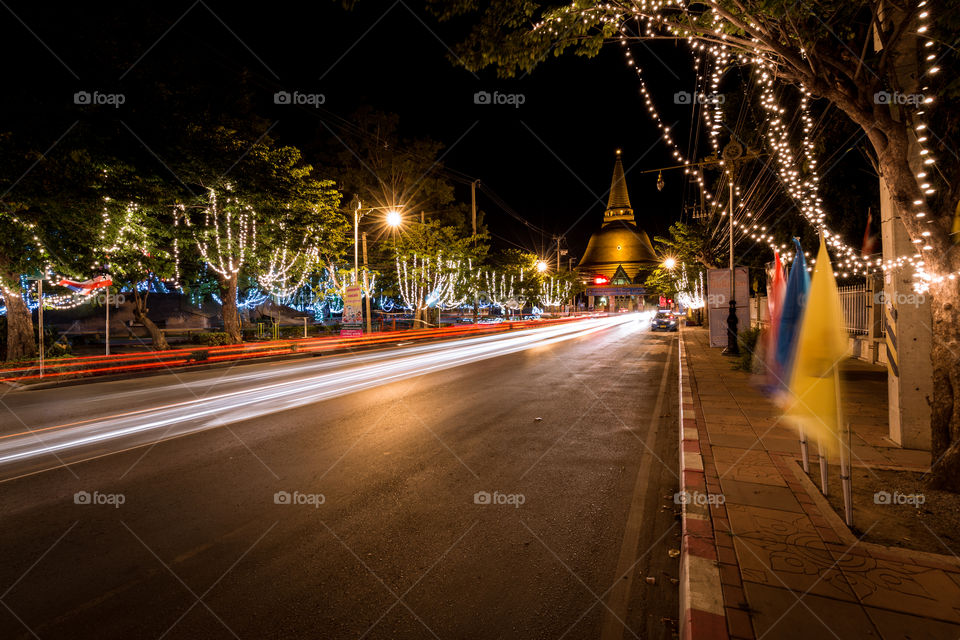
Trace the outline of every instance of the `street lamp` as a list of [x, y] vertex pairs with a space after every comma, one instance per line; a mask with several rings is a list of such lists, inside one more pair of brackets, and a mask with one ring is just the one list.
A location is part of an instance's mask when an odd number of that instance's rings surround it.
[[734, 252], [735, 248], [734, 227], [734, 163], [742, 158], [744, 151], [743, 146], [738, 142], [733, 140], [724, 147], [722, 154], [724, 161], [730, 166], [727, 171], [729, 187], [729, 208], [728, 212], [729, 234], [729, 260], [730, 282], [730, 294], [727, 324], [728, 343], [722, 354], [732, 356], [739, 356], [737, 304], [736, 300]]
[[543, 273], [547, 271], [548, 267], [547, 263], [543, 260], [539, 260], [536, 264], [536, 268], [538, 272]]
[[[386, 209], [386, 223], [392, 227], [398, 227], [402, 221], [402, 215], [396, 207], [371, 207], [363, 208], [358, 198], [354, 215], [354, 270], [355, 280], [359, 286], [359, 222], [366, 212]], [[370, 293], [366, 269], [363, 275], [365, 295], [366, 319], [367, 333], [372, 332], [372, 321], [370, 305]], [[363, 235], [364, 257], [364, 266], [367, 267], [366, 231]]]
[[672, 257], [668, 257], [664, 260], [663, 265], [666, 269], [671, 270], [676, 266], [676, 260]]
[[401, 214], [398, 210], [394, 209], [389, 209], [386, 214], [386, 224], [391, 227], [395, 228], [400, 226], [403, 220]]

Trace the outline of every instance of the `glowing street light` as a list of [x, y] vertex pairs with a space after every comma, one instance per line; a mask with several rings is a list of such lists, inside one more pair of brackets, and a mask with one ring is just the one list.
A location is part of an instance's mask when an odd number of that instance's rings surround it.
[[396, 228], [400, 226], [403, 220], [400, 212], [396, 209], [392, 209], [387, 211], [386, 216], [386, 224], [390, 227]]
[[663, 266], [669, 270], [672, 270], [676, 265], [676, 260], [672, 257], [668, 257], [663, 261]]
[[539, 260], [536, 264], [536, 268], [538, 272], [543, 273], [547, 271], [548, 267], [547, 263], [543, 260]]

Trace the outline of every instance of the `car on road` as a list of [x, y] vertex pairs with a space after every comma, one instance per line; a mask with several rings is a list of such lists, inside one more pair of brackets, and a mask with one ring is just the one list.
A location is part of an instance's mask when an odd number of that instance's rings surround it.
[[669, 311], [658, 311], [652, 320], [651, 325], [651, 330], [654, 331], [662, 330], [667, 331], [678, 331], [678, 320], [675, 314]]

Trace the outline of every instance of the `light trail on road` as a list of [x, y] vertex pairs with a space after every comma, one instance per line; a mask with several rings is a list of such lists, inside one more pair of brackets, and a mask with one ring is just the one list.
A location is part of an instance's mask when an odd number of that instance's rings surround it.
[[[193, 399], [56, 426], [37, 426], [26, 431], [0, 437], [0, 468], [14, 467], [47, 458], [50, 466], [37, 468], [32, 465], [30, 472], [62, 466], [62, 461], [75, 462], [85, 459], [84, 455], [101, 455], [251, 419], [402, 380], [478, 361], [586, 336], [596, 332], [632, 323], [646, 329], [648, 314], [625, 314], [527, 330], [521, 333], [507, 333], [349, 356], [337, 356], [314, 363], [296, 363], [269, 371], [235, 372], [216, 378], [164, 387], [171, 394], [189, 391]], [[91, 401], [102, 407], [115, 406], [139, 392], [122, 392], [94, 397]], [[237, 389], [198, 397], [192, 386], [203, 387], [206, 395], [212, 385]]]

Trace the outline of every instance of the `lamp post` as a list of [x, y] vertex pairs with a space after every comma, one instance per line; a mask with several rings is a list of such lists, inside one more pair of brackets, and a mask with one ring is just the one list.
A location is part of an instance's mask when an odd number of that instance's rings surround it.
[[728, 345], [722, 352], [724, 355], [739, 356], [738, 335], [738, 324], [735, 279], [734, 249], [734, 163], [744, 157], [744, 147], [735, 140], [731, 140], [724, 148], [722, 154], [725, 163], [729, 165], [728, 171], [729, 199], [728, 221], [729, 235], [729, 257], [730, 289], [729, 310], [727, 322]]
[[[363, 208], [358, 198], [354, 214], [354, 267], [355, 281], [360, 285], [359, 264], [360, 235], [359, 226], [360, 221], [366, 213], [376, 210], [386, 210], [385, 223], [391, 227], [398, 227], [402, 221], [402, 215], [396, 207], [373, 207]], [[364, 267], [363, 284], [365, 292], [366, 328], [368, 333], [372, 332], [372, 322], [369, 283], [366, 270], [367, 264], [367, 234], [363, 231], [362, 238], [363, 245]]]
[[733, 203], [734, 195], [733, 175], [731, 166], [729, 185], [729, 244], [730, 297], [727, 323], [728, 345], [722, 352], [724, 355], [739, 356], [738, 335], [738, 324], [735, 282], [734, 249], [734, 207]]

